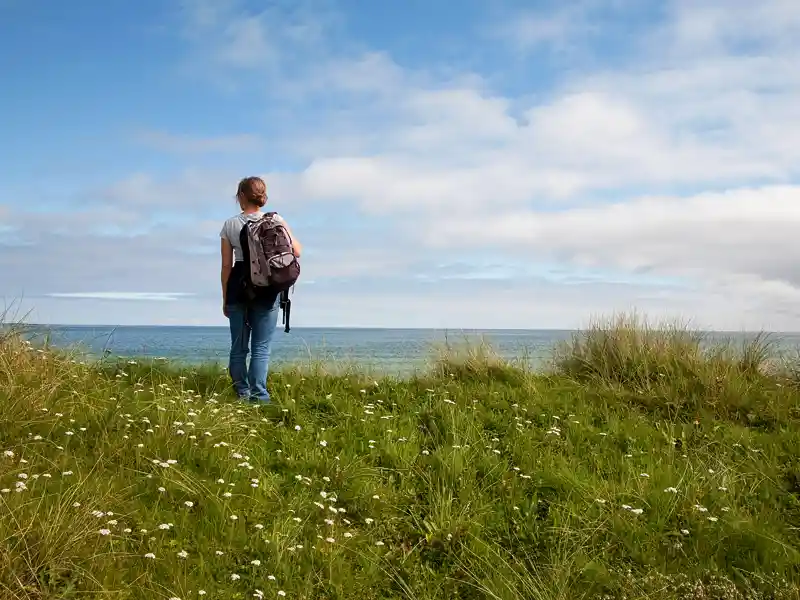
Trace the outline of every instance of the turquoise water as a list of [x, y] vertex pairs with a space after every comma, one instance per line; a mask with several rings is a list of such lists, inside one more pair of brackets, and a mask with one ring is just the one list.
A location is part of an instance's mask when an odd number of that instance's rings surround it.
[[[272, 353], [274, 364], [314, 361], [336, 362], [347, 361], [378, 371], [403, 373], [424, 366], [434, 344], [448, 341], [454, 344], [488, 342], [501, 355], [510, 359], [523, 359], [533, 366], [540, 366], [550, 355], [554, 345], [569, 338], [573, 332], [561, 330], [474, 330], [390, 329], [298, 328], [287, 333], [276, 331]], [[35, 326], [30, 329], [29, 337], [36, 343], [48, 338], [51, 344], [60, 347], [79, 347], [91, 356], [109, 355], [136, 358], [163, 358], [190, 364], [215, 362], [225, 365], [230, 340], [227, 328], [215, 327], [143, 326], [139, 327], [63, 326]], [[783, 350], [800, 347], [800, 334], [776, 334], [773, 339]], [[743, 339], [745, 334], [709, 334], [709, 341], [724, 338]]]

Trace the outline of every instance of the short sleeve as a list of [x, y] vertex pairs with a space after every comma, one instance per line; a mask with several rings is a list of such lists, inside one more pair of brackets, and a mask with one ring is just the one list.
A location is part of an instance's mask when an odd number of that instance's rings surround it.
[[231, 234], [231, 226], [230, 219], [224, 222], [222, 227], [220, 231], [220, 238], [228, 240], [232, 245]]

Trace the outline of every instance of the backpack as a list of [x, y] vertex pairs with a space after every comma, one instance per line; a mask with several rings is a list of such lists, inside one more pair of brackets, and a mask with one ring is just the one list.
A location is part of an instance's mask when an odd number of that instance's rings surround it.
[[291, 303], [288, 291], [293, 287], [300, 275], [300, 264], [294, 253], [291, 238], [282, 220], [276, 219], [277, 213], [269, 212], [256, 221], [246, 221], [240, 232], [240, 240], [247, 266], [244, 285], [246, 298], [251, 301], [271, 294], [281, 294], [280, 306], [283, 311], [283, 320], [285, 331], [289, 332], [289, 318]]

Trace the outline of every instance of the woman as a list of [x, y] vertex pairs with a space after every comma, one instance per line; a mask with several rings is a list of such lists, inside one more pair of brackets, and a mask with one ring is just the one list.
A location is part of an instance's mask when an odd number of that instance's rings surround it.
[[[242, 292], [242, 286], [248, 274], [240, 241], [240, 233], [246, 222], [259, 219], [265, 214], [261, 210], [267, 202], [266, 184], [260, 177], [246, 177], [239, 182], [236, 197], [242, 210], [239, 214], [226, 220], [220, 233], [221, 241], [223, 313], [229, 320], [231, 343], [229, 362], [229, 372], [235, 390], [240, 399], [265, 403], [271, 401], [267, 388], [267, 379], [272, 338], [276, 328], [279, 309], [279, 295], [269, 290], [252, 301], [245, 301]], [[295, 255], [299, 257], [301, 246], [283, 219], [278, 217], [282, 221], [292, 239]], [[248, 345], [252, 350], [249, 371], [247, 365]]]

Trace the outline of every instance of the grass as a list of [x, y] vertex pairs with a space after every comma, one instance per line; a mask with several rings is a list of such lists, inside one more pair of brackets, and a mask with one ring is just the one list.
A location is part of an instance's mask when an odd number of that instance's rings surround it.
[[591, 327], [557, 350], [550, 371], [538, 374], [504, 362], [487, 347], [439, 349], [428, 371], [405, 379], [367, 377], [354, 369], [330, 374], [321, 366], [283, 370], [270, 376], [274, 405], [259, 408], [235, 402], [219, 369], [123, 361], [84, 364], [75, 356], [31, 347], [12, 331], [0, 337], [0, 598], [122, 598], [463, 599], [784, 599], [800, 597], [800, 438], [797, 369], [766, 367], [772, 354], [768, 340], [760, 336], [742, 348], [712, 347], [687, 330], [623, 318]]

